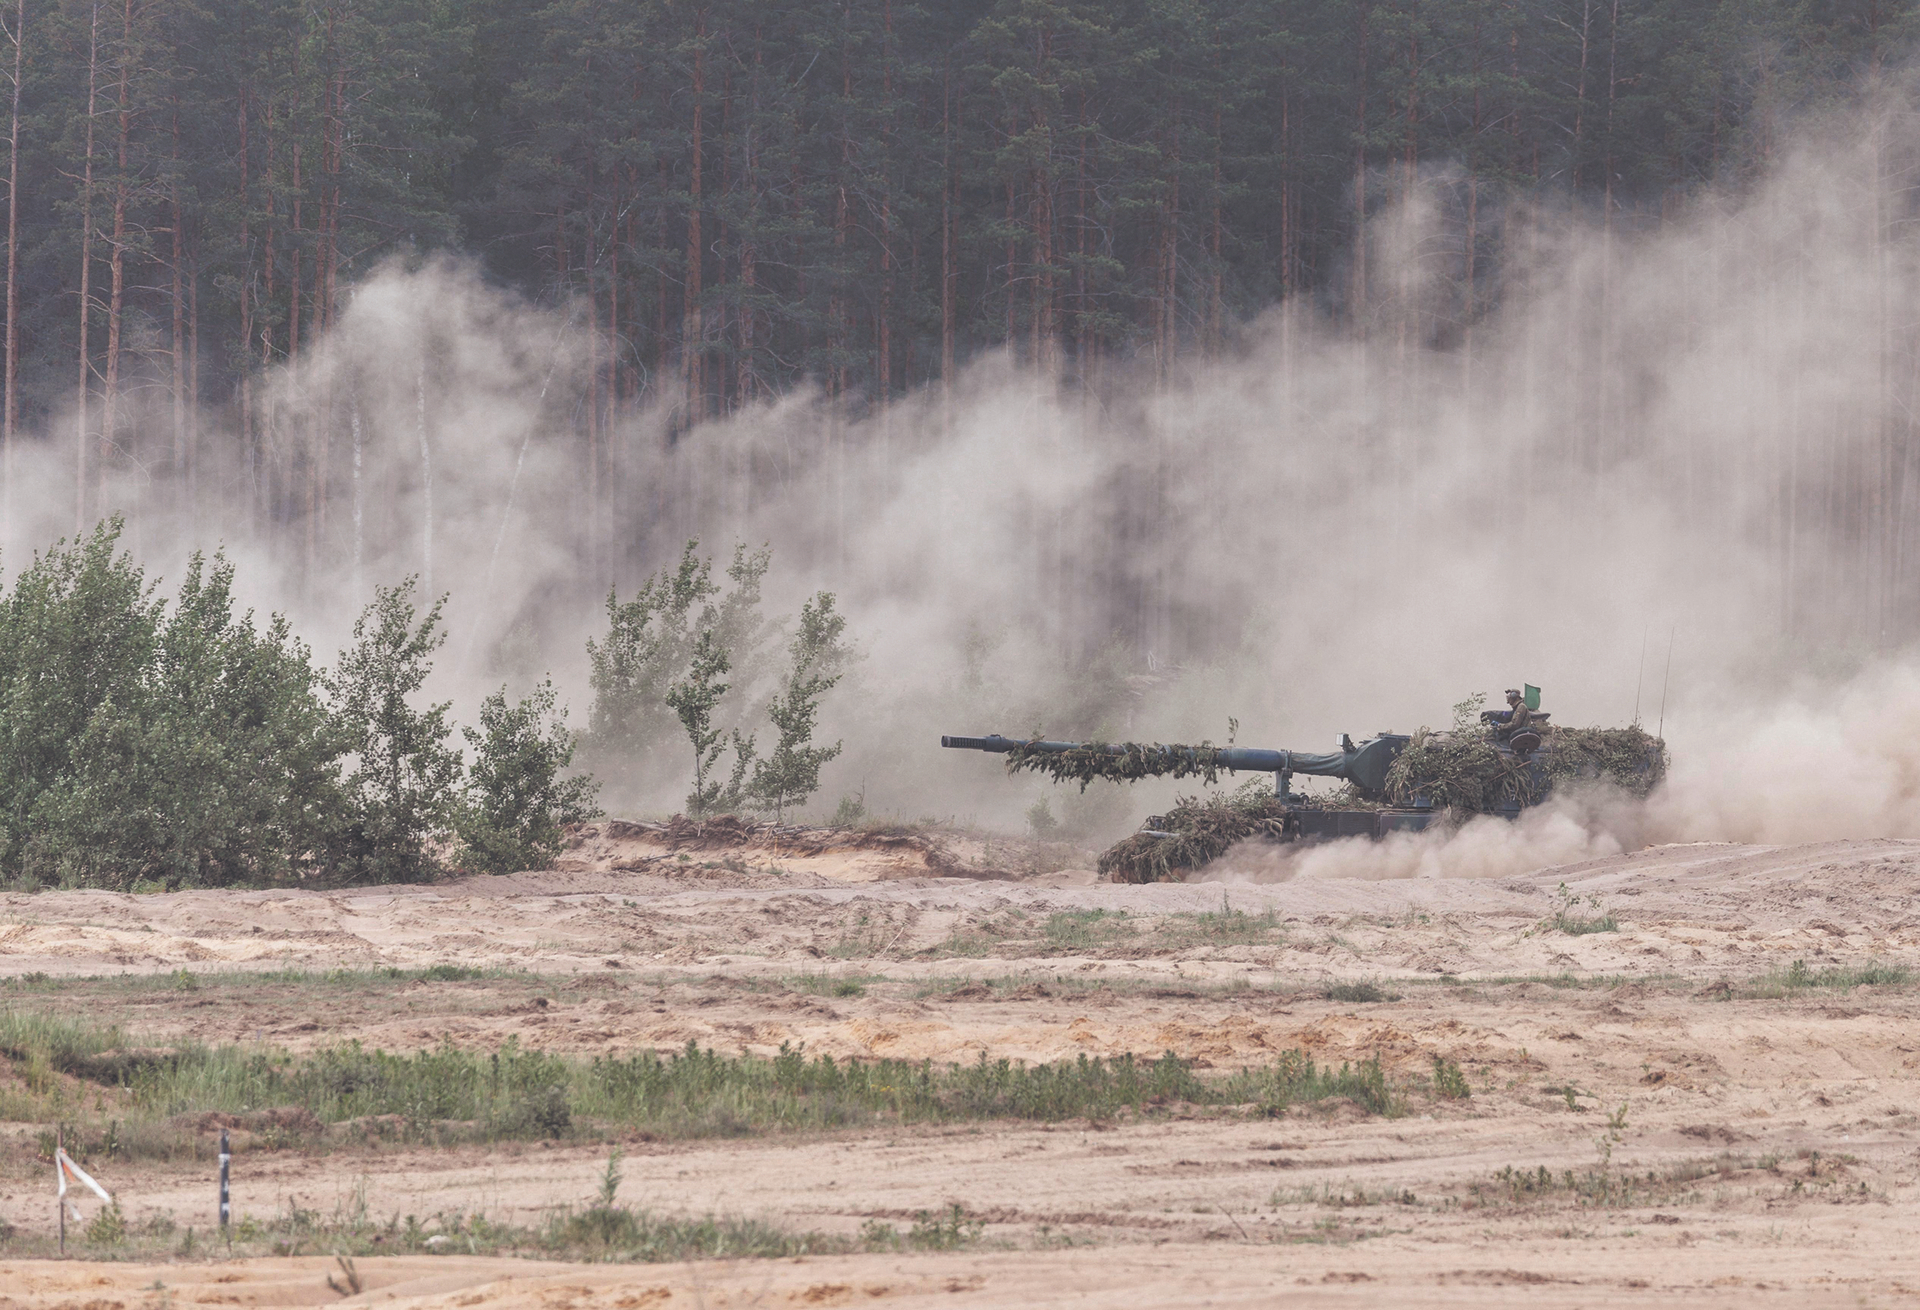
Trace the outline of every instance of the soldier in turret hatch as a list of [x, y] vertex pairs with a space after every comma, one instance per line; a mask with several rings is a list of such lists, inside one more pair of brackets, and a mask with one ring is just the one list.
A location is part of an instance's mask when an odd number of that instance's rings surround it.
[[1533, 712], [1527, 705], [1521, 691], [1516, 689], [1508, 689], [1505, 693], [1509, 708], [1506, 726], [1510, 735], [1529, 726]]
[[1495, 710], [1481, 712], [1481, 720], [1491, 725], [1495, 738], [1500, 741], [1507, 741], [1516, 733], [1529, 728], [1534, 712], [1526, 704], [1522, 691], [1509, 688], [1505, 693], [1509, 708], [1503, 711]]

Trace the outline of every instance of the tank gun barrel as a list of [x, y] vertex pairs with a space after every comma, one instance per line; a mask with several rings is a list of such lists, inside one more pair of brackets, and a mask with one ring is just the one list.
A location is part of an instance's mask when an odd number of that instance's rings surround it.
[[[1228, 747], [1214, 748], [1217, 767], [1235, 771], [1293, 773], [1346, 780], [1371, 798], [1384, 794], [1387, 769], [1409, 739], [1392, 733], [1367, 741], [1356, 747], [1329, 753], [1313, 753], [1256, 748]], [[942, 747], [1004, 753], [1020, 750], [1050, 754], [1079, 750], [1092, 750], [1113, 755], [1124, 755], [1126, 748], [1120, 745], [1015, 739], [995, 734], [982, 737], [942, 736]], [[1194, 747], [1159, 746], [1146, 749], [1194, 758]]]

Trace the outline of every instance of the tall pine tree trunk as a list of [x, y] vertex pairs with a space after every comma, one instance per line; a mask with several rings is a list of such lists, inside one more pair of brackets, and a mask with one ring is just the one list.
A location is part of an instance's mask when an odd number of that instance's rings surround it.
[[16, 11], [12, 34], [15, 46], [10, 127], [9, 199], [8, 204], [4, 386], [4, 418], [0, 422], [0, 482], [4, 483], [4, 500], [0, 500], [0, 516], [11, 520], [14, 481], [13, 466], [15, 433], [18, 420], [17, 376], [19, 355], [18, 300], [17, 292], [19, 211], [18, 204], [20, 104], [24, 57], [25, 0], [16, 0]]
[[951, 55], [943, 63], [941, 242], [940, 306], [941, 324], [941, 387], [943, 431], [951, 430], [955, 358], [955, 283], [957, 276], [954, 254], [954, 173], [952, 108], [953, 102]]
[[75, 534], [85, 531], [87, 512], [87, 483], [90, 436], [89, 417], [92, 366], [89, 348], [91, 292], [94, 126], [97, 103], [99, 4], [92, 4], [89, 46], [87, 116], [85, 131], [85, 153], [81, 185], [81, 218], [78, 356], [78, 379], [76, 401], [76, 471]]
[[119, 376], [125, 290], [126, 226], [129, 190], [127, 173], [131, 119], [129, 96], [132, 0], [123, 0], [123, 29], [118, 84], [116, 174], [110, 264], [110, 296], [99, 470], [103, 506], [108, 458], [119, 442]]
[[1358, 9], [1357, 71], [1354, 118], [1353, 200], [1355, 213], [1350, 298], [1350, 314], [1356, 331], [1363, 339], [1366, 333], [1368, 288], [1366, 206], [1369, 5], [1363, 0]]
[[891, 317], [894, 288], [894, 265], [892, 243], [893, 96], [891, 0], [883, 0], [883, 111], [886, 115], [884, 169], [881, 183], [880, 242], [881, 269], [880, 302], [876, 323], [877, 371], [875, 394], [880, 413], [881, 464], [883, 477], [888, 454], [888, 407], [892, 382]]
[[699, 424], [705, 417], [706, 383], [704, 372], [704, 328], [702, 316], [704, 245], [702, 235], [706, 11], [696, 13], [692, 78], [693, 110], [691, 142], [691, 173], [682, 336], [685, 402], [688, 426]]
[[1084, 400], [1092, 386], [1090, 347], [1091, 324], [1088, 279], [1088, 225], [1089, 146], [1091, 127], [1088, 117], [1088, 96], [1084, 84], [1080, 90], [1077, 135], [1075, 238], [1076, 254], [1074, 277], [1074, 295], [1075, 373]]
[[186, 377], [187, 372], [183, 267], [185, 245], [180, 187], [183, 167], [180, 146], [179, 101], [176, 93], [171, 105], [172, 167], [169, 195], [172, 256], [170, 262], [172, 450], [176, 497], [185, 491], [187, 458]]
[[248, 476], [248, 492], [251, 499], [250, 510], [257, 519], [261, 504], [261, 480], [263, 472], [259, 460], [253, 398], [253, 323], [255, 296], [251, 226], [249, 131], [250, 86], [243, 84], [238, 97], [238, 174], [237, 205], [240, 215], [239, 244], [242, 272], [237, 288], [241, 335], [241, 373], [238, 385], [241, 439]]

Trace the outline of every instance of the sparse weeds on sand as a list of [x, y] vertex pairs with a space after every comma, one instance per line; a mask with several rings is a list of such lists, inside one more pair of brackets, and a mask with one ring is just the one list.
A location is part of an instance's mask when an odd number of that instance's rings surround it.
[[984, 1227], [983, 1221], [971, 1217], [961, 1203], [953, 1202], [945, 1212], [920, 1211], [915, 1213], [912, 1226], [903, 1234], [894, 1225], [878, 1220], [871, 1220], [862, 1226], [860, 1236], [863, 1247], [870, 1252], [889, 1252], [902, 1250], [945, 1251], [960, 1249], [977, 1241]]
[[1872, 960], [1856, 965], [1838, 965], [1820, 969], [1810, 968], [1804, 959], [1795, 959], [1784, 969], [1776, 968], [1735, 990], [1730, 988], [1721, 994], [1752, 999], [1783, 999], [1815, 989], [1847, 990], [1860, 986], [1897, 986], [1912, 982], [1912, 971], [1908, 966]]
[[1392, 1187], [1371, 1189], [1350, 1181], [1337, 1185], [1329, 1181], [1292, 1187], [1277, 1188], [1269, 1198], [1269, 1206], [1305, 1205], [1333, 1209], [1358, 1208], [1392, 1205], [1411, 1206], [1419, 1204], [1418, 1199], [1410, 1189]]
[[1044, 943], [1051, 949], [1071, 953], [1101, 949], [1133, 940], [1138, 935], [1138, 923], [1124, 910], [1097, 909], [1061, 911], [1049, 915], [1041, 926]]
[[837, 959], [871, 958], [891, 948], [904, 935], [903, 926], [863, 911], [851, 923], [843, 925], [841, 934], [827, 950], [828, 955]]
[[[1700, 1183], [1730, 1184], [1748, 1174], [1765, 1175], [1769, 1180], [1781, 1173], [1777, 1157], [1756, 1158], [1724, 1152], [1713, 1156], [1683, 1160], [1660, 1170], [1626, 1171], [1611, 1168], [1608, 1159], [1584, 1171], [1565, 1169], [1556, 1172], [1539, 1165], [1531, 1170], [1506, 1166], [1485, 1181], [1469, 1183], [1466, 1206], [1523, 1205], [1560, 1201], [1584, 1207], [1618, 1208], [1649, 1204], [1684, 1205], [1703, 1201]], [[1803, 1174], [1788, 1179], [1784, 1191], [1791, 1195], [1803, 1189], [1808, 1178], [1818, 1177], [1818, 1164]]]
[[1612, 912], [1603, 908], [1599, 896], [1595, 893], [1583, 898], [1572, 892], [1565, 882], [1561, 882], [1555, 894], [1553, 915], [1541, 926], [1569, 935], [1583, 935], [1618, 931], [1619, 924]]
[[1124, 954], [1171, 953], [1205, 947], [1275, 944], [1285, 937], [1287, 926], [1271, 908], [1256, 914], [1233, 908], [1224, 898], [1218, 911], [1180, 912], [1148, 917], [1121, 910], [1100, 908], [1058, 911], [1039, 918], [1014, 907], [955, 927], [945, 941], [919, 952], [923, 957], [1007, 958], [1120, 952]]
[[1437, 1097], [1448, 1100], [1465, 1100], [1471, 1098], [1471, 1090], [1466, 1077], [1458, 1063], [1435, 1054], [1432, 1058], [1432, 1090]]
[[1035, 936], [1035, 926], [1023, 911], [1014, 909], [966, 923], [956, 923], [945, 941], [919, 951], [922, 956], [934, 958], [956, 957], [973, 958], [1032, 953], [1016, 948], [1013, 943], [1025, 941]]
[[824, 997], [841, 998], [857, 998], [865, 995], [869, 985], [891, 981], [883, 974], [864, 973], [858, 974], [835, 974], [818, 973], [791, 975], [781, 981], [790, 990]]
[[1402, 999], [1399, 993], [1389, 991], [1372, 981], [1337, 981], [1328, 985], [1324, 993], [1325, 999], [1331, 1002], [1346, 1003], [1383, 1003]]
[[849, 1243], [815, 1233], [795, 1234], [761, 1221], [706, 1216], [701, 1218], [665, 1217], [619, 1205], [616, 1198], [621, 1179], [618, 1147], [609, 1154], [595, 1202], [583, 1211], [562, 1211], [550, 1216], [545, 1226], [528, 1234], [529, 1244], [540, 1251], [651, 1263], [696, 1258], [782, 1258], [847, 1250]]
[[[235, 1257], [332, 1255], [350, 1288], [357, 1257], [404, 1254], [533, 1255], [564, 1259], [654, 1262], [717, 1258], [779, 1258], [857, 1251], [859, 1245], [845, 1238], [816, 1232], [795, 1232], [758, 1220], [711, 1215], [663, 1215], [619, 1205], [606, 1190], [604, 1173], [599, 1197], [586, 1208], [561, 1207], [532, 1227], [497, 1222], [478, 1212], [444, 1211], [425, 1217], [395, 1214], [380, 1220], [369, 1211], [364, 1181], [329, 1214], [293, 1205], [267, 1218], [240, 1213], [231, 1228], [231, 1252]], [[136, 1226], [104, 1207], [85, 1231], [91, 1256], [131, 1260], [194, 1256], [199, 1246], [215, 1240], [215, 1232], [190, 1226], [182, 1233], [171, 1215], [163, 1212]], [[10, 1256], [53, 1255], [53, 1237], [15, 1232], [7, 1237]], [[609, 1163], [617, 1186], [617, 1158]]]
[[417, 968], [390, 967], [309, 969], [297, 966], [260, 970], [240, 969], [198, 972], [180, 969], [169, 972], [129, 975], [52, 978], [40, 971], [0, 979], [0, 990], [25, 993], [100, 992], [204, 991], [224, 989], [240, 992], [291, 986], [305, 993], [317, 989], [349, 991], [392, 987], [394, 983], [466, 981], [541, 983], [542, 977], [519, 968], [462, 965], [444, 963]]
[[[1558, 1201], [1583, 1207], [1618, 1208], [1649, 1204], [1696, 1204], [1713, 1198], [1716, 1206], [1727, 1195], [1726, 1188], [1744, 1182], [1774, 1197], [1795, 1197], [1812, 1190], [1833, 1194], [1835, 1189], [1864, 1197], [1872, 1195], [1864, 1181], [1848, 1177], [1852, 1160], [1822, 1159], [1818, 1152], [1803, 1150], [1796, 1159], [1804, 1165], [1794, 1170], [1776, 1154], [1754, 1157], [1726, 1152], [1678, 1161], [1662, 1169], [1630, 1170], [1615, 1166], [1612, 1154], [1623, 1138], [1628, 1108], [1623, 1104], [1607, 1116], [1605, 1131], [1596, 1139], [1597, 1163], [1585, 1170], [1505, 1167], [1486, 1180], [1469, 1183], [1463, 1208], [1496, 1205], [1524, 1205]], [[1714, 1184], [1713, 1197], [1703, 1196], [1701, 1184]]]
[[1218, 911], [1184, 912], [1169, 914], [1161, 919], [1153, 935], [1156, 945], [1176, 949], [1186, 949], [1203, 946], [1262, 945], [1274, 943], [1285, 936], [1288, 926], [1271, 907], [1257, 915], [1233, 908], [1224, 894]]

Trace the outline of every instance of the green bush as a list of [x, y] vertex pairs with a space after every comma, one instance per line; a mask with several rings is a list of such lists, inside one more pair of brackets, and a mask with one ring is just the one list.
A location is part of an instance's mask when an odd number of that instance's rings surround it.
[[561, 825], [595, 818], [601, 813], [592, 803], [598, 785], [589, 777], [560, 778], [573, 760], [574, 746], [562, 713], [555, 714], [555, 695], [549, 682], [544, 682], [516, 706], [508, 707], [504, 689], [488, 697], [481, 707], [480, 728], [462, 730], [475, 753], [456, 827], [462, 842], [461, 864], [499, 874], [545, 866], [561, 848]]
[[261, 630], [232, 606], [233, 567], [222, 557], [194, 557], [170, 613], [127, 554], [115, 552], [122, 525], [105, 521], [83, 542], [57, 544], [22, 572], [0, 606], [0, 873], [41, 883], [106, 887], [220, 885], [276, 879], [325, 842], [328, 825], [339, 812], [338, 762], [344, 743], [319, 690], [309, 653], [277, 615]]
[[415, 581], [377, 590], [331, 675], [322, 675], [283, 617], [233, 612], [234, 567], [222, 556], [193, 557], [170, 604], [119, 546], [121, 523], [105, 521], [82, 541], [56, 543], [0, 591], [0, 876], [20, 886], [85, 886], [147, 891], [280, 882], [317, 874], [334, 881], [419, 880], [437, 873], [433, 844], [457, 827], [470, 861], [488, 869], [523, 868], [546, 861], [558, 848], [560, 825], [593, 816], [591, 779], [562, 778], [573, 748], [549, 684], [511, 708], [502, 692], [481, 706], [475, 770], [464, 790], [461, 755], [449, 746], [448, 704], [415, 705], [440, 644], [442, 598], [418, 614], [411, 599]]
[[445, 744], [453, 729], [447, 719], [450, 702], [416, 709], [412, 703], [431, 670], [430, 655], [446, 641], [439, 621], [445, 598], [436, 599], [419, 618], [410, 598], [417, 582], [411, 576], [397, 587], [381, 587], [354, 625], [352, 642], [326, 681], [343, 743], [352, 760], [344, 781], [345, 807], [328, 850], [328, 864], [338, 876], [366, 881], [420, 881], [438, 872], [429, 842], [449, 830], [455, 816], [462, 763], [460, 753]]
[[[832, 593], [816, 593], [801, 609], [784, 673], [775, 674], [770, 644], [777, 625], [761, 617], [762, 584], [771, 562], [771, 549], [737, 546], [722, 585], [695, 540], [687, 542], [677, 566], [649, 577], [628, 602], [609, 592], [606, 635], [586, 643], [593, 699], [582, 748], [592, 767], [624, 792], [635, 787], [642, 760], [667, 743], [677, 722], [693, 752], [693, 786], [686, 799], [687, 813], [698, 816], [745, 809], [773, 812], [779, 819], [805, 803], [818, 788], [820, 767], [840, 755], [841, 743], [816, 747], [812, 742], [822, 699], [839, 683], [853, 653]], [[756, 733], [744, 730], [763, 714], [778, 734], [770, 754], [759, 757]]]
[[799, 630], [788, 648], [792, 663], [768, 714], [779, 735], [771, 755], [756, 764], [750, 790], [758, 808], [774, 810], [778, 822], [788, 809], [803, 806], [817, 788], [820, 768], [840, 754], [842, 743], [816, 748], [811, 742], [822, 697], [838, 684], [852, 652], [843, 639], [846, 620], [834, 611], [835, 596], [822, 591], [802, 606]]
[[[760, 615], [761, 585], [771, 559], [770, 549], [749, 552], [739, 544], [725, 575], [732, 587], [725, 589], [713, 580], [712, 561], [698, 556], [698, 540], [688, 540], [677, 565], [648, 578], [628, 602], [610, 590], [607, 600], [608, 630], [602, 640], [588, 640], [589, 681], [594, 693], [583, 746], [594, 769], [627, 791], [635, 786], [641, 761], [671, 738], [677, 720], [695, 749], [695, 785], [687, 806], [696, 815], [743, 804], [754, 751], [752, 738], [723, 726], [742, 717], [742, 708], [764, 672], [768, 626]], [[707, 780], [729, 740], [737, 753], [729, 783]]]

